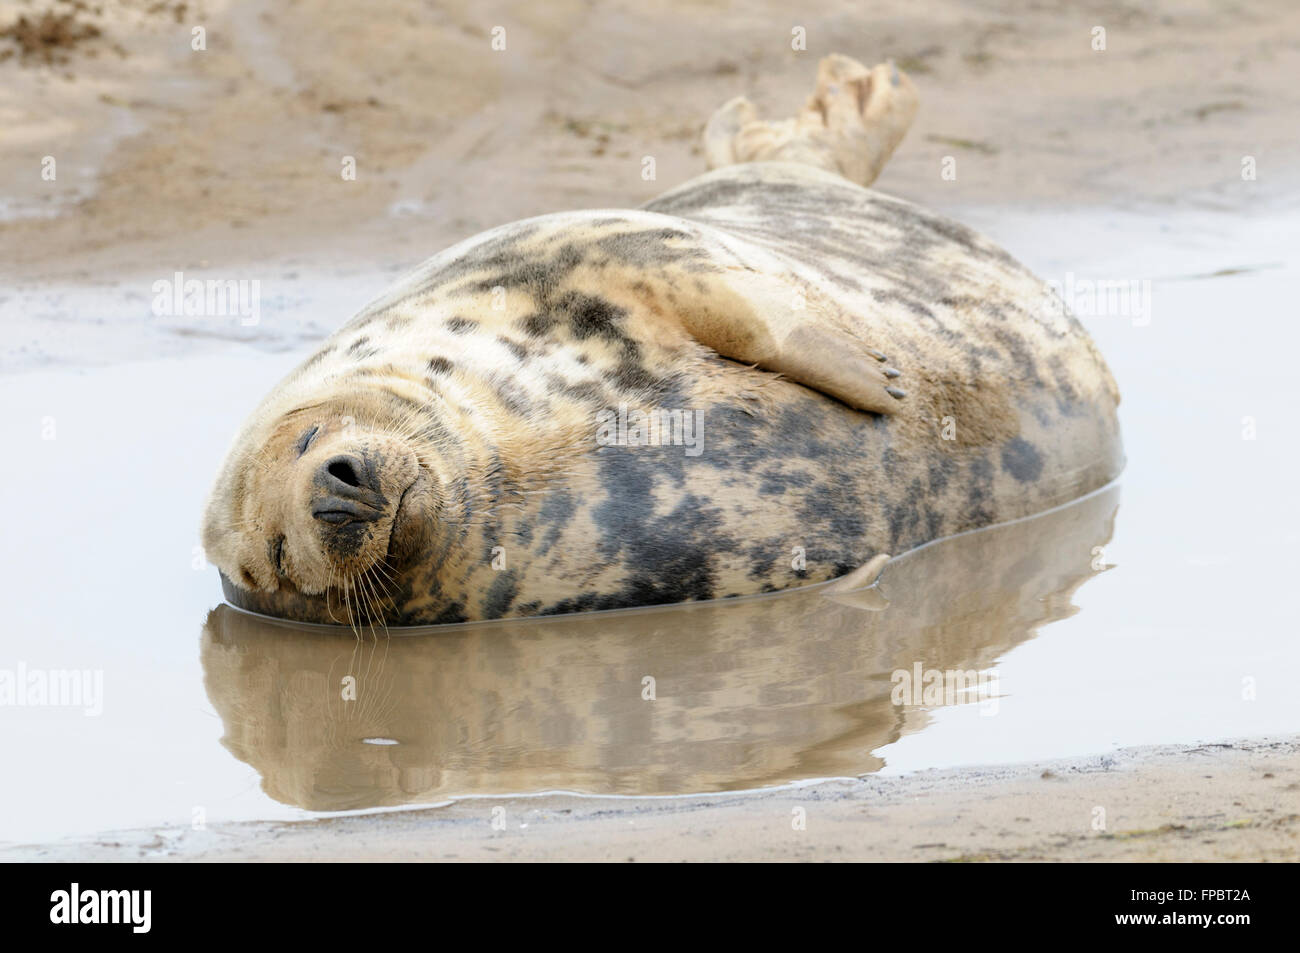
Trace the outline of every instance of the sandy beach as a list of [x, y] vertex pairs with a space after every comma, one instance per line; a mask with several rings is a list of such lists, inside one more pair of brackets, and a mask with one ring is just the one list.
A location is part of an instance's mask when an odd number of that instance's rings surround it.
[[434, 808], [303, 822], [214, 825], [203, 830], [169, 829], [121, 831], [86, 840], [0, 849], [0, 860], [177, 861], [537, 861], [669, 862], [678, 861], [843, 861], [946, 862], [1295, 861], [1300, 855], [1300, 737], [1199, 745], [1126, 749], [1101, 757], [917, 773], [906, 777], [832, 780], [764, 791], [662, 799], [576, 797], [562, 794], [461, 800]]
[[[12, 767], [33, 791], [0, 841], [0, 861], [489, 860], [1298, 861], [1300, 850], [1300, 715], [1209, 729], [1195, 712], [1239, 712], [1242, 678], [1290, 699], [1295, 613], [1284, 601], [1299, 539], [1284, 482], [1295, 461], [1294, 386], [1283, 365], [1289, 344], [1236, 311], [1226, 369], [1216, 325], [1236, 302], [1281, 302], [1300, 248], [1293, 229], [1270, 245], [1300, 200], [1300, 7], [1277, 0], [1234, 8], [1213, 2], [1101, 3], [1081, 12], [1068, 2], [831, 2], [792, 12], [769, 0], [728, 3], [403, 3], [109, 0], [92, 8], [59, 0], [0, 0], [0, 370], [17, 440], [53, 414], [85, 447], [63, 445], [33, 482], [66, 491], [15, 516], [15, 533], [31, 542], [5, 571], [19, 613], [0, 657], [121, 669], [128, 723], [58, 723], [38, 742], [33, 713], [2, 712], [0, 725], [25, 745]], [[504, 795], [480, 779], [504, 762], [495, 750], [466, 775], [469, 795], [395, 783], [384, 813], [284, 820], [285, 806], [310, 809], [321, 777], [261, 739], [305, 733], [240, 679], [248, 642], [219, 654], [208, 613], [221, 599], [213, 570], [189, 566], [201, 491], [226, 435], [266, 385], [402, 272], [454, 242], [501, 223], [562, 209], [636, 206], [705, 169], [698, 136], [714, 107], [743, 92], [770, 118], [793, 115], [810, 89], [818, 57], [835, 50], [872, 63], [892, 57], [920, 89], [921, 113], [876, 187], [981, 226], [1003, 227], [1062, 273], [1083, 253], [1099, 273], [1170, 279], [1162, 302], [1189, 309], [1181, 345], [1105, 321], [1090, 326], [1125, 391], [1129, 540], [1136, 566], [1177, 564], [1166, 579], [1129, 582], [1163, 612], [1135, 620], [1138, 594], [1085, 613], [1116, 674], [1070, 716], [1085, 727], [1115, 696], [1147, 698], [1152, 743], [1107, 749], [1118, 728], [1060, 742], [1070, 756], [1008, 760], [973, 746], [970, 760], [883, 776], [875, 753], [927, 721], [825, 689], [797, 644], [774, 654], [813, 713], [778, 736], [735, 716], [737, 778], [767, 751], [781, 764], [752, 790], [706, 788], [671, 797], [529, 794], [529, 773]], [[74, 606], [32, 569], [62, 557], [37, 517], [63, 502], [86, 446], [120, 467], [163, 446], [183, 480], [150, 490], [148, 475], [123, 481], [120, 499], [156, 502], [166, 516], [151, 558], [170, 560], [162, 606], [121, 615], [118, 602], [139, 580], [90, 542], [77, 558], [93, 567]], [[961, 589], [914, 644], [959, 648], [961, 663], [982, 670], [1075, 614], [1073, 578], [1042, 587], [1041, 614], [1020, 609], [997, 636], [972, 627]], [[174, 274], [262, 281], [265, 321], [161, 319], [148, 308], [151, 282]], [[46, 776], [77, 745], [113, 754], [104, 817], [54, 837], [58, 814], [76, 815], [69, 783]], [[526, 666], [486, 669], [590, 726], [613, 709], [594, 676], [563, 694]], [[697, 671], [731, 676], [728, 698], [704, 683], [698, 696], [729, 717], [761, 694], [736, 642], [724, 642]], [[1169, 475], [1142, 466], [1162, 454], [1202, 483], [1194, 523], [1155, 510]], [[233, 820], [214, 809], [196, 830], [190, 806], [221, 800], [188, 790], [190, 759], [218, 765]], [[151, 765], [150, 785], [176, 784], [138, 819], [123, 766]], [[154, 690], [183, 715], [119, 757], [103, 738], [146, 735], [161, 718], [148, 702]], [[319, 662], [289, 646], [266, 667], [288, 682]], [[1177, 658], [1190, 643], [1205, 664], [1160, 683], [1160, 658]], [[136, 530], [75, 500], [68, 507], [119, 540]], [[1201, 615], [1228, 647], [1183, 641], [1179, 626]], [[15, 832], [45, 799], [43, 783], [58, 795], [39, 837]], [[1265, 420], [1258, 454], [1242, 463], [1239, 420]], [[848, 712], [871, 726], [854, 749], [834, 749]], [[578, 751], [543, 727], [522, 753]], [[188, 408], [156, 407], [156, 389], [189, 384]], [[1161, 439], [1199, 440], [1197, 426], [1217, 434], [1185, 459]], [[636, 668], [628, 642], [610, 640], [601, 661]], [[573, 758], [593, 777], [613, 763], [584, 749]], [[871, 644], [873, 676], [905, 657]], [[1067, 686], [1081, 663], [1065, 654], [1052, 671]], [[1133, 526], [1165, 549], [1134, 546]], [[493, 27], [505, 28], [506, 50], [491, 49]], [[794, 28], [806, 31], [806, 50], [790, 49]], [[93, 408], [80, 419], [59, 398]]]

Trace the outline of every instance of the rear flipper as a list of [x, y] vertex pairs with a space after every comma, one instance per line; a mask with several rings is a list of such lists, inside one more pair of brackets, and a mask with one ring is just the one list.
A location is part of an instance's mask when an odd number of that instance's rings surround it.
[[721, 106], [709, 120], [703, 137], [709, 168], [756, 161], [784, 161], [805, 163], [834, 172], [865, 187], [875, 180], [912, 123], [917, 107], [917, 93], [909, 78], [889, 62], [869, 69], [850, 57], [834, 54], [820, 60], [816, 89], [797, 118], [778, 121], [760, 120], [757, 109], [746, 98], [738, 97]]

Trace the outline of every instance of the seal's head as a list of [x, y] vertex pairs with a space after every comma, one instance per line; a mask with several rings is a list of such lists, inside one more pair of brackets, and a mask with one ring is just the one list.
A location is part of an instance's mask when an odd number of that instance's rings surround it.
[[[278, 593], [287, 598], [318, 597], [334, 589], [345, 596], [351, 590], [365, 591], [369, 574], [388, 575], [410, 544], [409, 533], [424, 521], [411, 518], [415, 509], [424, 510], [431, 478], [422, 463], [419, 439], [349, 403], [324, 401], [283, 411], [256, 413], [236, 441], [218, 477], [204, 516], [202, 540], [207, 558], [220, 569], [234, 595]], [[265, 604], [252, 598], [246, 604]]]

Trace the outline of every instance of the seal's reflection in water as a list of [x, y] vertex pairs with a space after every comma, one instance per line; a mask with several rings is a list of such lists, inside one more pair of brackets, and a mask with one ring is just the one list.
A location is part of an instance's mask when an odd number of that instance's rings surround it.
[[872, 752], [925, 725], [925, 711], [891, 701], [895, 670], [983, 670], [1046, 623], [1072, 615], [1071, 594], [1095, 573], [1093, 548], [1110, 541], [1119, 489], [1111, 487], [1050, 513], [931, 544], [888, 564], [875, 590], [833, 591], [835, 583], [764, 597], [652, 609], [405, 630], [398, 636], [360, 643], [347, 631], [277, 622], [220, 606], [207, 619], [202, 644], [206, 689], [225, 726], [224, 746], [261, 773], [264, 791], [281, 803], [328, 812], [423, 802], [458, 795], [564, 790], [592, 793], [669, 794], [751, 788], [807, 778], [865, 774], [884, 765]]

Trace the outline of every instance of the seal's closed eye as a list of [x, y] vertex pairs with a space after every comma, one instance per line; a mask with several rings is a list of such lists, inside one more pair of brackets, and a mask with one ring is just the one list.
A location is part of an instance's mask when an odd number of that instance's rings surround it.
[[319, 426], [315, 426], [304, 433], [299, 439], [297, 446], [298, 457], [301, 457], [305, 453], [320, 430]]

